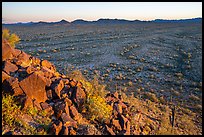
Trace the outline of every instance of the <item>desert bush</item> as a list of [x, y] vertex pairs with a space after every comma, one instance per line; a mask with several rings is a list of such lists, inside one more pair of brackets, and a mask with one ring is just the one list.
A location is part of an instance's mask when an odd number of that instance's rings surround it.
[[152, 101], [153, 102], [158, 102], [159, 101], [155, 94], [153, 93], [148, 92], [144, 94], [144, 97]]
[[14, 101], [14, 97], [11, 95], [4, 95], [2, 98], [2, 116], [4, 121], [10, 126], [11, 126], [18, 120], [18, 116], [20, 113], [20, 106], [17, 106], [15, 102]]
[[87, 94], [87, 99], [85, 104], [87, 111], [86, 109], [87, 118], [91, 120], [97, 120], [101, 122], [103, 122], [109, 119], [112, 113], [112, 107], [106, 103], [105, 96], [107, 93], [107, 91], [105, 89], [105, 85], [99, 84], [98, 79], [95, 75], [94, 78], [90, 83], [82, 74], [79, 70], [75, 70], [68, 74], [68, 76], [76, 80], [81, 82], [86, 90]]
[[7, 29], [3, 29], [2, 32], [2, 39], [6, 39], [12, 47], [15, 47], [15, 44], [18, 44], [20, 40], [20, 38], [14, 33], [10, 34], [9, 30]]

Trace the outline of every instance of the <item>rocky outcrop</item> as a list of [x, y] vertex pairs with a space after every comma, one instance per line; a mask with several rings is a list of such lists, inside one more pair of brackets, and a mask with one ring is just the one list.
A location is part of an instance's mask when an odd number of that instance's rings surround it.
[[[2, 62], [3, 66], [2, 75], [3, 92], [5, 92], [17, 96], [24, 97], [21, 102], [24, 109], [30, 107], [35, 107], [46, 112], [47, 112], [47, 116], [52, 117], [52, 121], [49, 129], [49, 133], [55, 135], [66, 135], [87, 134], [91, 135], [98, 134], [103, 134], [95, 127], [87, 126], [83, 126], [79, 125], [85, 118], [81, 113], [82, 108], [83, 108], [86, 101], [87, 92], [82, 83], [73, 79], [68, 78], [64, 75], [57, 72], [55, 67], [52, 63], [47, 60], [41, 60], [26, 53], [17, 49], [12, 48], [7, 42], [3, 40], [2, 45]], [[110, 93], [106, 95], [106, 102], [111, 105], [113, 110], [112, 115], [109, 121], [110, 122], [100, 123], [104, 127], [102, 131], [106, 134], [115, 135], [130, 135], [130, 120], [127, 116], [129, 112], [129, 107], [127, 103], [123, 101], [120, 95], [116, 91], [114, 94]]]

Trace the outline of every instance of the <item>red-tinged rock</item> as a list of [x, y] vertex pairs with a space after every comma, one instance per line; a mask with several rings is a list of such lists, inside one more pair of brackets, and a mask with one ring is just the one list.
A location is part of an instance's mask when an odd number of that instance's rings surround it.
[[62, 125], [63, 125], [61, 121], [58, 120], [54, 122], [51, 124], [50, 130], [49, 128], [51, 134], [58, 135], [59, 135], [59, 134], [62, 129]]
[[78, 108], [80, 108], [84, 103], [86, 99], [86, 95], [83, 89], [78, 87], [75, 88], [77, 89], [73, 92], [73, 96], [72, 94], [74, 100], [77, 105]]
[[69, 130], [67, 126], [63, 126], [64, 129], [63, 134], [64, 135], [69, 135]]
[[119, 120], [117, 120], [113, 119], [112, 121], [112, 125], [116, 127], [117, 130], [121, 131], [122, 130], [121, 126], [119, 122]]
[[26, 72], [29, 74], [33, 73], [34, 71], [38, 71], [38, 69], [32, 66], [30, 66], [26, 68]]
[[70, 82], [71, 87], [75, 87], [77, 83], [77, 81], [73, 80]]
[[18, 49], [12, 48], [12, 54], [14, 57], [18, 57], [21, 53], [22, 51]]
[[82, 88], [83, 86], [81, 82], [79, 80], [76, 85], [77, 87]]
[[23, 90], [19, 87], [17, 87], [13, 89], [14, 95], [15, 96], [21, 95], [24, 94]]
[[72, 105], [72, 101], [68, 98], [65, 98], [64, 101], [68, 104], [66, 105], [71, 106]]
[[61, 115], [65, 109], [65, 103], [63, 102], [58, 102], [54, 104], [54, 112], [57, 118], [57, 119], [61, 117]]
[[4, 81], [5, 80], [7, 79], [11, 77], [6, 73], [7, 72], [2, 71], [2, 84]]
[[76, 131], [72, 128], [74, 127], [70, 127], [69, 130], [69, 135], [76, 135]]
[[74, 105], [70, 106], [70, 116], [75, 120], [79, 120], [81, 118], [80, 115]]
[[35, 107], [39, 110], [42, 110], [40, 103], [36, 100], [34, 98], [33, 103], [33, 107]]
[[127, 130], [127, 124], [126, 124], [129, 120], [122, 115], [119, 115], [118, 119], [119, 117], [119, 122], [123, 130]]
[[47, 60], [42, 60], [41, 62], [41, 66], [46, 67], [52, 71], [54, 71], [55, 73], [56, 69], [55, 66], [50, 62]]
[[13, 89], [19, 87], [19, 82], [17, 78], [11, 77], [9, 78], [5, 80], [4, 79], [3, 86], [3, 90], [6, 92], [13, 92]]
[[14, 64], [9, 61], [5, 61], [4, 64], [3, 70], [8, 74], [10, 75], [10, 72], [16, 72], [18, 69], [18, 67]]
[[62, 78], [62, 80], [66, 86], [67, 85], [69, 84], [69, 80], [67, 79]]
[[109, 127], [106, 125], [105, 125], [107, 132], [111, 135], [116, 135], [113, 131], [113, 129]]
[[24, 110], [29, 107], [31, 107], [32, 108], [33, 106], [33, 102], [31, 98], [27, 96], [26, 97], [23, 108]]
[[123, 101], [122, 95], [118, 95], [119, 100], [122, 101]]
[[6, 40], [3, 40], [2, 43], [2, 61], [4, 61], [8, 59], [12, 59], [13, 57], [12, 52], [12, 48]]
[[64, 84], [62, 80], [60, 79], [56, 81], [51, 84], [51, 87], [55, 92], [59, 98], [61, 98], [60, 94], [62, 89], [64, 88]]
[[122, 107], [122, 109], [126, 109], [127, 107], [127, 106], [124, 102], [120, 101], [118, 102]]
[[117, 103], [114, 103], [113, 108], [115, 110], [120, 114], [122, 114], [122, 108], [121, 104]]
[[128, 120], [126, 123], [126, 130], [124, 134], [125, 135], [130, 135], [130, 122]]
[[119, 94], [118, 94], [117, 90], [113, 95], [114, 95], [114, 97], [118, 99]]
[[77, 128], [77, 122], [72, 119], [68, 114], [64, 113], [63, 112], [61, 116], [64, 126], [70, 127], [68, 126], [71, 126]]
[[39, 58], [33, 57], [32, 58], [32, 65], [37, 66], [39, 66], [41, 61]]
[[52, 106], [45, 102], [42, 102], [40, 103], [42, 110], [48, 110], [48, 111], [52, 110]]
[[52, 90], [48, 90], [46, 91], [47, 97], [49, 100], [53, 99], [52, 92]]
[[46, 93], [45, 86], [46, 88], [46, 81], [44, 77], [38, 74], [36, 74], [35, 72], [33, 73], [24, 79], [19, 83], [20, 87], [22, 88], [26, 95], [27, 96], [32, 99], [36, 99], [36, 101], [40, 103], [40, 102], [44, 102], [48, 99]]
[[48, 78], [50, 78], [54, 76], [54, 71], [51, 70], [46, 67], [42, 67], [41, 70], [43, 73], [44, 71], [44, 76]]
[[20, 55], [17, 57], [18, 59], [16, 63], [17, 65], [21, 65], [20, 66], [25, 68], [31, 65], [32, 62], [30, 58], [32, 56], [30, 55], [29, 55], [22, 51]]

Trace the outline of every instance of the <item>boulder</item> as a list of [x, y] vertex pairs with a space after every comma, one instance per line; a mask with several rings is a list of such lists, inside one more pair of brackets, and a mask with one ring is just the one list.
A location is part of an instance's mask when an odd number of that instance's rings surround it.
[[17, 57], [18, 59], [16, 63], [17, 65], [21, 65], [20, 66], [25, 68], [31, 65], [32, 62], [31, 58], [30, 60], [31, 55], [29, 55], [22, 51], [20, 55]]
[[64, 83], [64, 85], [68, 85], [69, 84], [69, 80], [64, 78], [62, 78], [62, 80]]
[[6, 40], [3, 40], [2, 43], [2, 61], [4, 61], [8, 59], [12, 59], [13, 57], [12, 52], [12, 48]]
[[40, 103], [37, 101], [35, 100], [37, 99], [33, 99], [32, 101], [33, 103], [33, 107], [37, 108], [38, 110], [42, 110]]
[[54, 76], [54, 72], [49, 69], [46, 67], [42, 67], [41, 70], [44, 74], [44, 77], [49, 78], [49, 79]]
[[77, 135], [102, 135], [102, 134], [94, 125], [86, 124], [82, 124], [81, 126], [81, 123], [77, 129]]
[[53, 99], [52, 90], [50, 89], [48, 90], [46, 90], [46, 94], [48, 99], [51, 100]]
[[69, 135], [69, 130], [67, 126], [63, 126], [63, 131], [62, 135]]
[[111, 135], [116, 135], [113, 131], [113, 129], [109, 127], [106, 125], [105, 125], [107, 132]]
[[121, 126], [119, 122], [119, 120], [113, 119], [112, 121], [112, 125], [115, 126], [117, 130], [121, 131], [122, 130]]
[[20, 55], [22, 51], [18, 49], [12, 48], [12, 54], [15, 58], [19, 56]]
[[32, 59], [32, 65], [36, 66], [40, 66], [40, 62], [42, 61], [38, 58], [34, 57], [30, 58]]
[[54, 105], [54, 112], [58, 120], [59, 117], [60, 118], [62, 113], [64, 112], [65, 108], [65, 103], [60, 101], [58, 103], [57, 101]]
[[57, 80], [51, 84], [51, 89], [53, 89], [58, 97], [61, 98], [60, 94], [62, 89], [64, 88], [64, 84], [62, 80], [60, 79], [58, 80]]
[[77, 86], [72, 94], [72, 98], [73, 100], [76, 104], [77, 108], [80, 108], [84, 103], [86, 99], [86, 95], [83, 89], [78, 87]]
[[11, 77], [9, 78], [5, 80], [4, 79], [3, 86], [3, 90], [6, 92], [12, 92], [12, 94], [14, 94], [13, 89], [17, 88], [18, 86], [19, 88], [19, 82], [17, 78]]
[[38, 74], [36, 74], [35, 72], [33, 73], [26, 78], [22, 80], [19, 84], [20, 86], [23, 90], [25, 92], [26, 96], [32, 100], [33, 99], [37, 99], [35, 100], [39, 103], [44, 102], [48, 99], [46, 93], [45, 87], [46, 85], [46, 81], [44, 77]]
[[7, 72], [2, 71], [2, 84], [4, 81], [5, 80], [7, 79], [11, 77], [6, 73]]
[[122, 108], [121, 104], [115, 102], [113, 106], [113, 109], [120, 114], [122, 114]]
[[76, 85], [77, 87], [82, 88], [83, 86], [81, 82], [79, 80]]
[[69, 135], [76, 135], [76, 131], [72, 128], [74, 127], [70, 127], [69, 130]]
[[52, 122], [51, 126], [49, 130], [50, 133], [55, 135], [59, 135], [59, 134], [62, 129], [62, 122], [58, 120], [57, 120], [53, 122]]
[[61, 116], [64, 126], [70, 127], [68, 126], [71, 126], [77, 128], [77, 122], [72, 119], [68, 114], [64, 113], [63, 112]]
[[54, 65], [50, 62], [47, 60], [42, 60], [41, 62], [41, 66], [44, 67], [45, 67], [49, 69], [54, 72], [56, 71], [56, 69]]
[[14, 95], [14, 96], [18, 96], [24, 94], [23, 90], [19, 87], [17, 87], [13, 89]]
[[78, 82], [73, 79], [74, 80], [70, 81], [70, 85], [71, 87], [75, 87], [77, 83]]
[[65, 98], [64, 101], [68, 104], [66, 105], [71, 106], [72, 105], [72, 101], [68, 98]]
[[26, 68], [26, 72], [29, 74], [33, 73], [34, 71], [38, 71], [38, 69], [32, 66], [30, 66]]
[[48, 111], [52, 110], [52, 106], [45, 102], [42, 102], [40, 103], [42, 110], [47, 110]]
[[16, 72], [18, 69], [18, 67], [14, 64], [9, 61], [5, 61], [4, 64], [3, 70], [8, 74], [10, 75], [10, 72]]
[[74, 120], [78, 120], [82, 117], [79, 116], [81, 116], [78, 112], [78, 111], [73, 104], [71, 107], [70, 105], [70, 115]]

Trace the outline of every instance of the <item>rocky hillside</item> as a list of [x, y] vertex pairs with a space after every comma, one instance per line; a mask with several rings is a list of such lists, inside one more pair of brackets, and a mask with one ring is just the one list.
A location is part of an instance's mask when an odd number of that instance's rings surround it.
[[196, 117], [194, 113], [190, 111], [183, 113], [185, 109], [172, 107], [167, 104], [163, 104], [159, 101], [153, 102], [154, 98], [150, 95], [146, 95], [151, 99], [144, 101], [140, 100], [132, 96], [128, 97], [123, 93], [117, 91], [114, 93], [106, 92], [103, 86], [99, 85], [96, 81], [91, 82], [87, 81], [83, 78], [67, 76], [58, 72], [53, 64], [47, 60], [42, 60], [32, 56], [20, 50], [11, 47], [7, 41], [3, 39], [2, 44], [2, 83], [3, 87], [2, 96], [2, 134], [22, 135], [27, 134], [38, 134], [61, 135], [135, 135], [158, 134], [202, 134], [202, 130], [194, 124]]

